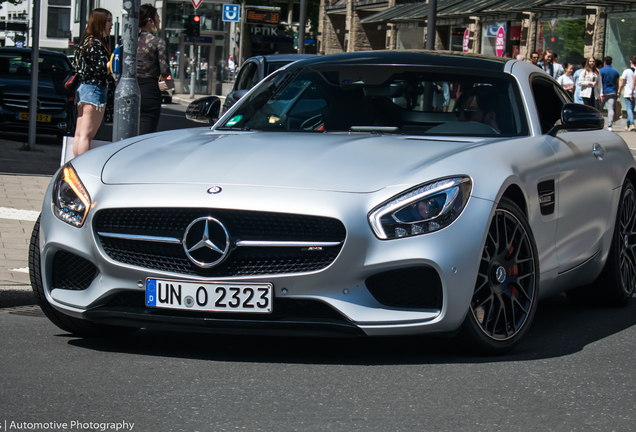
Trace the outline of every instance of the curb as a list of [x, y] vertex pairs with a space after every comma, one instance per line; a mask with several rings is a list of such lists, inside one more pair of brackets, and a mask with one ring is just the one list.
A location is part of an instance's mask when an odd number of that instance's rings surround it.
[[34, 294], [30, 285], [17, 285], [15, 286], [0, 286], [0, 308], [9, 308], [19, 306], [36, 305], [37, 303]]

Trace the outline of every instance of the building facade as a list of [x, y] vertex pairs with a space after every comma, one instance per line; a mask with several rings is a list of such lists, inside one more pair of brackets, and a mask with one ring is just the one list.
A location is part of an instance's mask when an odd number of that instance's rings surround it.
[[[636, 2], [626, 0], [437, 0], [437, 11], [435, 48], [441, 50], [458, 51], [514, 57], [520, 54], [527, 60], [534, 50], [541, 54], [548, 47], [559, 54], [559, 61], [580, 65], [582, 59], [592, 56], [599, 58], [609, 55], [614, 58], [614, 65], [619, 71], [629, 66], [629, 59], [636, 54]], [[386, 0], [321, 0], [318, 46], [320, 51], [326, 54], [381, 49], [422, 49], [426, 46], [428, 5], [426, 1]]]

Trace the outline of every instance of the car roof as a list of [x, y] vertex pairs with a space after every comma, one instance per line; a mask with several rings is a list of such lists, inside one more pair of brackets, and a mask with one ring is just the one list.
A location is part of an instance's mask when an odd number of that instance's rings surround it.
[[465, 69], [476, 69], [497, 72], [503, 72], [505, 64], [513, 59], [478, 54], [444, 51], [406, 50], [399, 51], [366, 51], [313, 57], [299, 61], [294, 65], [301, 67], [323, 65], [345, 65], [349, 66], [374, 64], [379, 65], [420, 65], [454, 67]]
[[[0, 47], [0, 52], [5, 52], [19, 54], [31, 54], [32, 50], [31, 48], [27, 48], [5, 47]], [[66, 54], [61, 53], [57, 51], [39, 49], [39, 53], [42, 54], [57, 56], [67, 58]]]
[[245, 61], [254, 60], [261, 62], [264, 60], [266, 62], [282, 61], [293, 62], [298, 60], [316, 57], [316, 55], [312, 54], [270, 54], [272, 55], [256, 56], [251, 57]]

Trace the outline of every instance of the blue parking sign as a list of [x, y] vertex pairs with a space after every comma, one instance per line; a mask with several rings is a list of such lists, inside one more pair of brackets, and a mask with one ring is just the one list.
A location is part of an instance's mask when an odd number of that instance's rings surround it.
[[230, 4], [224, 4], [223, 6], [223, 10], [222, 21], [237, 22], [239, 21], [239, 11], [240, 5]]

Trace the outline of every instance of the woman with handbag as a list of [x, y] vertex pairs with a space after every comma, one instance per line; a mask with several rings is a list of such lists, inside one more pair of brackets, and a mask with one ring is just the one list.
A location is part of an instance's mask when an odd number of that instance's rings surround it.
[[594, 57], [590, 57], [585, 65], [585, 67], [579, 78], [579, 83], [581, 87], [580, 95], [585, 105], [596, 107], [600, 101], [603, 95], [602, 79], [596, 66], [596, 61]]
[[140, 32], [138, 40], [137, 63], [137, 75], [141, 96], [140, 119], [140, 135], [155, 132], [160, 118], [162, 97], [160, 92], [169, 88], [174, 88], [168, 61], [166, 44], [164, 40], [154, 35], [160, 28], [160, 18], [155, 7], [149, 4], [145, 4], [140, 7], [139, 22]]
[[73, 143], [73, 154], [77, 156], [89, 150], [90, 144], [101, 124], [106, 107], [109, 81], [111, 78], [108, 65], [110, 56], [108, 40], [112, 26], [112, 15], [108, 10], [101, 8], [96, 8], [91, 13], [74, 59], [76, 75], [79, 79], [79, 85], [76, 91], [75, 97], [78, 113], [75, 136]]

